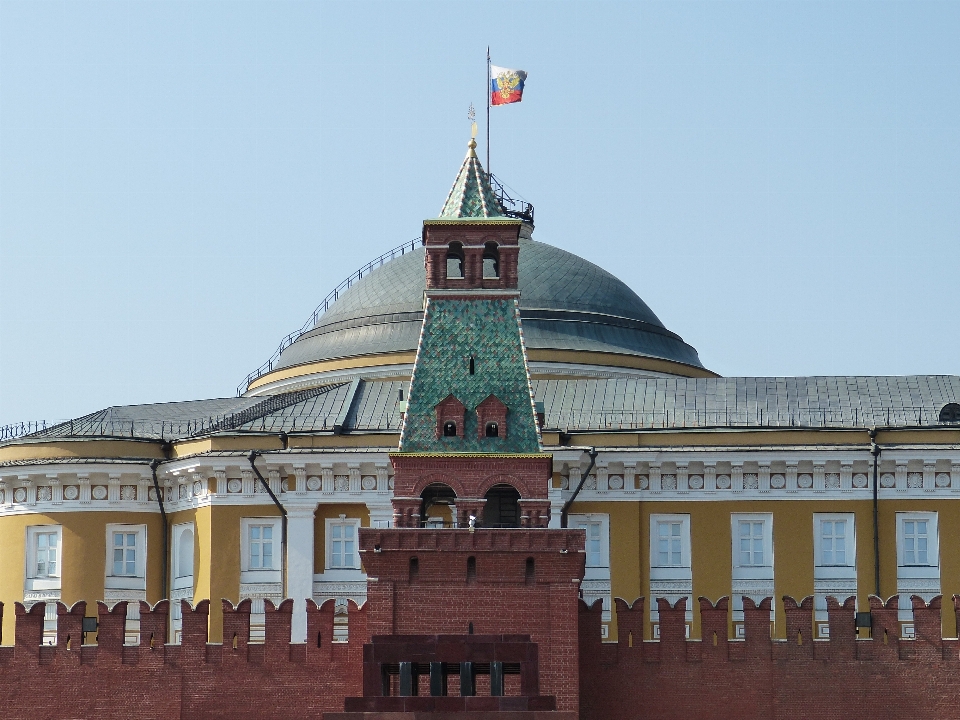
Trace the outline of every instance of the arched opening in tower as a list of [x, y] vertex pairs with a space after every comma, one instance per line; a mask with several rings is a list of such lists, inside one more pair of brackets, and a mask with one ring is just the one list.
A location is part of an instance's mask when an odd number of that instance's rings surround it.
[[456, 493], [451, 487], [443, 483], [432, 483], [425, 488], [421, 495], [421, 508], [420, 517], [422, 527], [453, 527], [455, 518], [454, 511], [454, 506], [456, 499]]
[[507, 484], [499, 484], [494, 486], [486, 493], [482, 526], [490, 528], [520, 528], [520, 509], [519, 504], [520, 494], [515, 488]]

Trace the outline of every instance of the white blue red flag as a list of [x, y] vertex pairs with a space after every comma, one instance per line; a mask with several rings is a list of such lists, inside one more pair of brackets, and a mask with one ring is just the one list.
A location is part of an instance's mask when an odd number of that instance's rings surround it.
[[491, 105], [500, 105], [513, 103], [521, 101], [527, 73], [521, 70], [503, 68], [491, 65]]

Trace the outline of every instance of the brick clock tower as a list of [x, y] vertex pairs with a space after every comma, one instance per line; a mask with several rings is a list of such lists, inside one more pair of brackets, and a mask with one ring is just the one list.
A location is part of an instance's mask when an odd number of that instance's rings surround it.
[[403, 422], [399, 450], [390, 456], [394, 467], [394, 528], [360, 530], [360, 552], [368, 578], [367, 627], [371, 639], [364, 652], [363, 697], [347, 698], [345, 714], [327, 714], [327, 718], [377, 717], [379, 713], [432, 713], [431, 717], [478, 717], [508, 712], [516, 718], [575, 718], [579, 706], [578, 629], [579, 584], [584, 572], [583, 531], [547, 529], [552, 456], [542, 451], [519, 314], [518, 264], [523, 221], [505, 215], [470, 141], [469, 150], [439, 217], [424, 221], [425, 273], [424, 317], [408, 396], [402, 399]]

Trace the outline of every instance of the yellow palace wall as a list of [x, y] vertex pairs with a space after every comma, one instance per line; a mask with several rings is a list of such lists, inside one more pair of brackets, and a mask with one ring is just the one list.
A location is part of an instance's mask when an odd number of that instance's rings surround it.
[[[800, 500], [796, 501], [761, 501], [707, 502], [685, 501], [644, 502], [575, 502], [570, 513], [607, 513], [610, 519], [611, 595], [632, 602], [639, 596], [647, 597], [645, 637], [652, 640], [652, 624], [649, 619], [651, 597], [649, 571], [651, 514], [690, 514], [691, 566], [694, 590], [687, 606], [693, 609], [691, 637], [700, 637], [699, 597], [704, 596], [713, 601], [731, 594], [732, 578], [731, 513], [771, 513], [773, 518], [774, 578], [776, 617], [775, 637], [784, 637], [785, 619], [781, 598], [787, 594], [798, 600], [814, 592], [814, 514], [843, 512], [855, 514], [858, 602], [860, 610], [869, 609], [868, 597], [875, 591], [873, 517], [872, 501]], [[881, 594], [885, 599], [897, 593], [896, 512], [925, 511], [938, 513], [941, 588], [943, 596], [948, 599], [960, 590], [960, 500], [901, 500], [879, 501], [880, 566]], [[957, 637], [955, 615], [948, 611], [943, 614], [943, 637]], [[608, 640], [616, 640], [616, 616], [614, 612]]]
[[14, 515], [0, 519], [0, 546], [5, 550], [0, 555], [0, 601], [4, 602], [3, 643], [10, 644], [14, 635], [15, 614], [14, 603], [23, 601], [26, 558], [25, 553], [26, 527], [49, 524], [62, 526], [61, 557], [61, 598], [68, 607], [79, 600], [87, 600], [87, 616], [96, 616], [96, 602], [104, 597], [106, 550], [106, 525], [115, 523], [143, 525], [147, 526], [146, 591], [148, 600], [153, 604], [160, 599], [161, 586], [162, 526], [159, 514], [128, 512], [86, 512]]

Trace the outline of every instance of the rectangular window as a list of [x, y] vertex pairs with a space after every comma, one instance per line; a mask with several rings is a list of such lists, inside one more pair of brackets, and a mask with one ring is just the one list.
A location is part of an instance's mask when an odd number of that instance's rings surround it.
[[848, 598], [857, 595], [855, 519], [854, 513], [814, 513], [814, 576], [815, 618], [817, 622], [817, 636], [821, 638], [829, 638], [828, 616], [826, 598], [832, 596], [842, 603]]
[[586, 565], [589, 567], [596, 567], [601, 566], [602, 562], [601, 533], [601, 524], [598, 522], [585, 522], [580, 525], [586, 532]]
[[657, 523], [657, 565], [661, 567], [682, 567], [682, 547], [681, 542], [682, 526], [680, 522], [661, 521]]
[[[106, 540], [107, 540], [106, 574], [108, 578], [116, 578], [118, 583], [108, 583], [107, 587], [122, 588], [132, 588], [125, 579], [138, 579], [136, 585], [138, 589], [143, 585], [142, 580], [145, 576], [146, 544], [146, 525], [136, 525], [112, 524], [107, 526]], [[128, 599], [139, 599], [132, 597]]]
[[[25, 602], [44, 601], [50, 603], [61, 599], [62, 535], [61, 525], [46, 525], [30, 526], [26, 527], [24, 577], [23, 588]], [[44, 644], [48, 642], [50, 627], [56, 628], [55, 605], [48, 603], [44, 634]], [[51, 627], [50, 612], [54, 613], [53, 625]]]
[[656, 599], [662, 597], [674, 604], [682, 597], [687, 597], [687, 620], [692, 622], [692, 577], [690, 539], [690, 516], [686, 514], [655, 514], [650, 516], [650, 596], [652, 600], [650, 607], [650, 619], [654, 623], [653, 632], [655, 636], [658, 631], [659, 614]]
[[250, 569], [273, 569], [273, 524], [249, 526], [249, 547]]
[[930, 566], [929, 539], [929, 521], [925, 519], [912, 519], [903, 520], [903, 564], [908, 566], [913, 565]]
[[355, 540], [356, 530], [352, 523], [337, 523], [331, 525], [331, 548], [330, 552], [332, 568], [356, 568]]
[[34, 578], [47, 578], [59, 576], [59, 531], [51, 532], [36, 532], [35, 537], [36, 557]]
[[842, 566], [847, 565], [846, 546], [847, 522], [844, 518], [835, 520], [824, 520], [821, 525], [821, 532], [820, 536], [822, 565], [829, 566]]
[[113, 576], [137, 576], [137, 532], [113, 532]]
[[739, 566], [766, 566], [764, 546], [764, 521], [740, 520], [738, 524], [739, 528]]
[[610, 622], [612, 617], [611, 608], [611, 589], [609, 553], [609, 530], [610, 526], [609, 515], [602, 513], [569, 515], [569, 528], [584, 530], [585, 536], [585, 573], [581, 588], [584, 601], [590, 604], [601, 598], [603, 604], [602, 623]]
[[913, 632], [913, 615], [910, 600], [911, 595], [918, 595], [928, 602], [941, 592], [940, 577], [938, 529], [938, 514], [934, 512], [897, 513], [897, 554], [898, 558], [897, 579], [897, 589], [900, 596], [899, 617], [903, 624], [901, 631], [908, 636]]
[[737, 624], [743, 622], [743, 598], [748, 597], [756, 603], [774, 595], [774, 572], [773, 517], [772, 513], [731, 513], [732, 588], [731, 599], [735, 636], [739, 637], [743, 630], [743, 626]]

